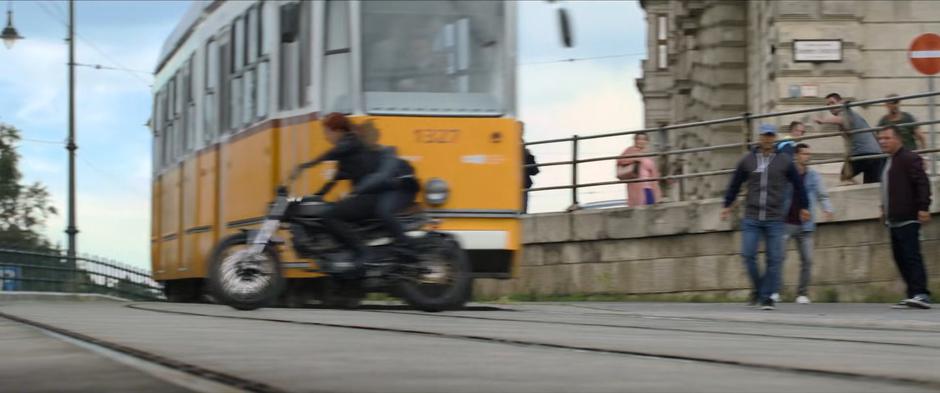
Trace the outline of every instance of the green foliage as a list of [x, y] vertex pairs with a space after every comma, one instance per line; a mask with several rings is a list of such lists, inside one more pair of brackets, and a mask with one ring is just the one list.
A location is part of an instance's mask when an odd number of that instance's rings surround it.
[[0, 123], [0, 247], [31, 250], [52, 250], [53, 248], [49, 243], [39, 232], [48, 217], [57, 213], [55, 208], [50, 204], [50, 195], [44, 186], [38, 183], [28, 184], [21, 184], [22, 176], [18, 166], [21, 157], [16, 149], [16, 145], [20, 139], [20, 132], [13, 126]]

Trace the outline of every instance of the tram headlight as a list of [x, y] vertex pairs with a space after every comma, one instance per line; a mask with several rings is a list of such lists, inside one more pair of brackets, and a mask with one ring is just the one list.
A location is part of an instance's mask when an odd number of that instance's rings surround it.
[[444, 204], [449, 196], [450, 191], [447, 182], [439, 178], [432, 178], [425, 184], [425, 200], [428, 204], [436, 206]]

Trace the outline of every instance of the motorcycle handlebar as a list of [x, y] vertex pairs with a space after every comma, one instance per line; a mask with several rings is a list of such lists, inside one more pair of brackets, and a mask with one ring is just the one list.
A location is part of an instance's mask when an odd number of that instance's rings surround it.
[[289, 191], [289, 187], [300, 175], [307, 166], [303, 165], [298, 165], [293, 169], [284, 183], [277, 186], [276, 191], [277, 195], [281, 195], [286, 196]]

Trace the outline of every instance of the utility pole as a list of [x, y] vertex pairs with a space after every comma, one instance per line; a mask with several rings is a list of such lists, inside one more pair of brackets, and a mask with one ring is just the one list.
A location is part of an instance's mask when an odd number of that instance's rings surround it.
[[77, 150], [77, 146], [75, 142], [75, 94], [74, 27], [74, 0], [69, 0], [69, 16], [68, 33], [69, 55], [68, 65], [69, 83], [69, 127], [67, 144], [69, 168], [68, 203], [68, 225], [66, 231], [68, 238], [68, 249], [67, 253], [70, 263], [75, 264], [75, 260], [77, 253], [76, 236], [79, 231], [76, 226], [76, 212], [75, 189], [76, 178], [75, 163], [75, 150]]

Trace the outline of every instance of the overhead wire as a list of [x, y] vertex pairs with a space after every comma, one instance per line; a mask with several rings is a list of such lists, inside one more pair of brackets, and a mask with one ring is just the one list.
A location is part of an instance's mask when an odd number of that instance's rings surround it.
[[519, 66], [539, 65], [549, 64], [564, 63], [568, 63], [584, 61], [588, 61], [609, 59], [618, 58], [638, 56], [646, 55], [646, 52], [640, 52], [636, 53], [631, 53], [608, 55], [601, 56], [581, 57], [554, 60], [537, 62], [521, 63], [520, 62]]
[[101, 169], [84, 158], [82, 155], [76, 154], [76, 156], [82, 164], [90, 168], [116, 186], [144, 198], [148, 198], [149, 196], [147, 192], [145, 192], [137, 187], [123, 181], [114, 181], [120, 177]]
[[[128, 67], [108, 54], [93, 42], [80, 34], [76, 31], [73, 35], [109, 62], [112, 63], [112, 67], [107, 67], [99, 65], [90, 66], [93, 68], [123, 71], [150, 87], [153, 83], [143, 78], [138, 74], [145, 73], [152, 76], [151, 72], [136, 70]], [[61, 5], [56, 2], [50, 2], [47, 4], [43, 1], [37, 1], [35, 4], [39, 5], [41, 10], [57, 22], [68, 28], [67, 16], [62, 15], [68, 13], [59, 6]], [[76, 63], [75, 65], [88, 67], [89, 65]]]

